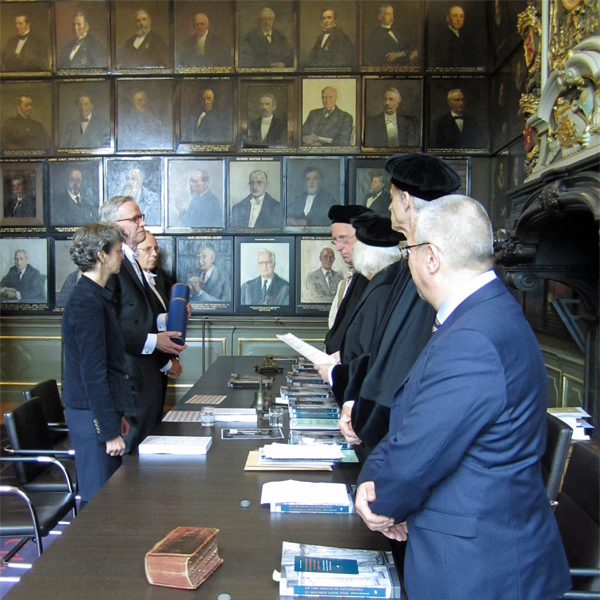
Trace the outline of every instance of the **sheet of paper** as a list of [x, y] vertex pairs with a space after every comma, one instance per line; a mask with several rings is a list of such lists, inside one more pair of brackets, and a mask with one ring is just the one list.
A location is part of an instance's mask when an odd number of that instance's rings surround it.
[[274, 481], [263, 484], [261, 498], [261, 504], [270, 503], [292, 503], [316, 505], [331, 505], [348, 506], [350, 502], [346, 485], [339, 483], [317, 483], [292, 480]]
[[228, 397], [224, 395], [195, 395], [184, 402], [187, 404], [219, 404]]
[[277, 338], [284, 342], [310, 361], [315, 364], [335, 364], [335, 360], [330, 356], [324, 352], [320, 351], [291, 333], [289, 333], [282, 335], [277, 333]]

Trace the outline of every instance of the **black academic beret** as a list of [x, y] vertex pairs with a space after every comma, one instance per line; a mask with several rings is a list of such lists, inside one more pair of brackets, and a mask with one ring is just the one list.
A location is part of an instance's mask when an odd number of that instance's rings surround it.
[[424, 200], [433, 200], [455, 192], [461, 185], [460, 177], [452, 167], [436, 156], [420, 153], [393, 154], [386, 160], [385, 169], [391, 176], [392, 183], [399, 189]]
[[391, 226], [391, 221], [389, 217], [383, 217], [375, 213], [370, 214], [364, 214], [352, 219], [351, 224], [356, 230], [356, 238], [368, 246], [389, 247], [398, 246], [399, 242], [403, 241], [407, 238], [402, 234], [393, 230]]
[[350, 205], [346, 206], [342, 205], [332, 205], [329, 210], [328, 216], [332, 223], [345, 223], [350, 224], [352, 219], [366, 213], [371, 213], [376, 214], [371, 209], [358, 205]]

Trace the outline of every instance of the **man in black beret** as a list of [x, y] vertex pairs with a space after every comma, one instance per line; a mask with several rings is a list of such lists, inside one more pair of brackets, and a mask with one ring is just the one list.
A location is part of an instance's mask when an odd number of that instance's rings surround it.
[[[406, 262], [403, 261], [383, 309], [379, 316], [369, 352], [355, 359], [349, 369], [349, 381], [343, 393], [343, 407], [340, 428], [348, 440], [361, 446], [362, 454], [366, 457], [386, 434], [388, 429], [390, 406], [395, 393], [429, 339], [436, 312], [419, 297]], [[405, 236], [411, 231], [416, 214], [427, 202], [456, 191], [462, 185], [458, 174], [446, 163], [435, 156], [417, 153], [392, 155], [386, 162], [385, 168], [391, 177], [391, 227]]]
[[329, 319], [330, 328], [325, 338], [326, 353], [333, 354], [340, 350], [341, 342], [351, 316], [360, 298], [368, 283], [367, 279], [354, 271], [352, 259], [352, 252], [356, 239], [356, 232], [351, 223], [351, 219], [365, 213], [373, 213], [370, 209], [357, 205], [346, 206], [334, 205], [329, 209], [328, 216], [331, 221], [332, 242], [351, 272], [350, 275], [341, 282], [331, 307]]

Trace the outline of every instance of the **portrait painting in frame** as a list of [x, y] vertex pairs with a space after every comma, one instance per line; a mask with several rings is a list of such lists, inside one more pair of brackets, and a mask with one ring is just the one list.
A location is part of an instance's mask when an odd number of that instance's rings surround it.
[[46, 232], [44, 214], [44, 200], [43, 163], [36, 161], [22, 161], [7, 161], [0, 163], [0, 170], [2, 174], [0, 230], [26, 233], [31, 232], [39, 233]]

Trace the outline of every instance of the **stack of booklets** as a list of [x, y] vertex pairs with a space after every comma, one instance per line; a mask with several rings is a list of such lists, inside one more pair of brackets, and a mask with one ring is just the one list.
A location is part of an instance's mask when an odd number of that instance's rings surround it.
[[344, 454], [339, 446], [309, 446], [293, 445], [278, 443], [274, 443], [260, 448], [258, 452], [258, 466], [263, 465], [273, 467], [330, 467], [336, 462], [344, 458]]
[[288, 400], [290, 423], [290, 429], [334, 430], [338, 430], [338, 422], [340, 415], [340, 409], [336, 402], [330, 399], [323, 399], [311, 397], [304, 397], [300, 398], [292, 398]]
[[[260, 386], [261, 376], [252, 374], [238, 374], [232, 373], [227, 386], [233, 388], [254, 389], [258, 389]], [[262, 387], [266, 388], [270, 388], [273, 382], [273, 377], [268, 377], [262, 376]]]
[[145, 556], [145, 572], [148, 582], [153, 585], [175, 588], [188, 589], [197, 589], [223, 562], [218, 553], [216, 536], [219, 530], [214, 528], [198, 527], [178, 527], [170, 532], [167, 536], [157, 543]]
[[315, 398], [326, 398], [333, 399], [334, 397], [333, 393], [329, 385], [324, 385], [316, 387], [304, 387], [284, 386], [280, 387], [280, 396], [284, 399], [288, 400], [292, 398], [300, 398], [304, 397]]
[[572, 428], [573, 430], [572, 440], [581, 441], [590, 440], [590, 436], [587, 434], [586, 429], [594, 429], [593, 425], [584, 420], [591, 417], [583, 408], [577, 407], [555, 407], [553, 408], [548, 408], [547, 412], [553, 415], [564, 422]]
[[341, 431], [327, 430], [316, 431], [314, 430], [291, 430], [289, 437], [289, 444], [310, 445], [317, 445], [321, 444], [326, 445], [338, 445], [343, 449], [351, 449], [352, 445], [346, 441]]
[[315, 385], [320, 386], [326, 385], [328, 388], [329, 386], [328, 382], [323, 380], [318, 372], [301, 371], [295, 372], [288, 372], [286, 376], [286, 384], [300, 387], [313, 386]]
[[270, 512], [297, 513], [322, 513], [345, 514], [354, 513], [354, 505], [350, 491], [345, 484], [337, 483], [319, 483], [291, 480], [285, 481], [274, 481], [263, 484], [261, 498], [261, 504], [270, 504]]
[[210, 447], [212, 442], [212, 437], [188, 436], [169, 436], [151, 435], [146, 437], [138, 447], [139, 454], [165, 454], [188, 455], [205, 455]]
[[280, 587], [280, 597], [317, 596], [332, 596], [370, 598], [401, 598], [401, 592], [399, 579], [390, 552], [340, 548], [283, 542]]

